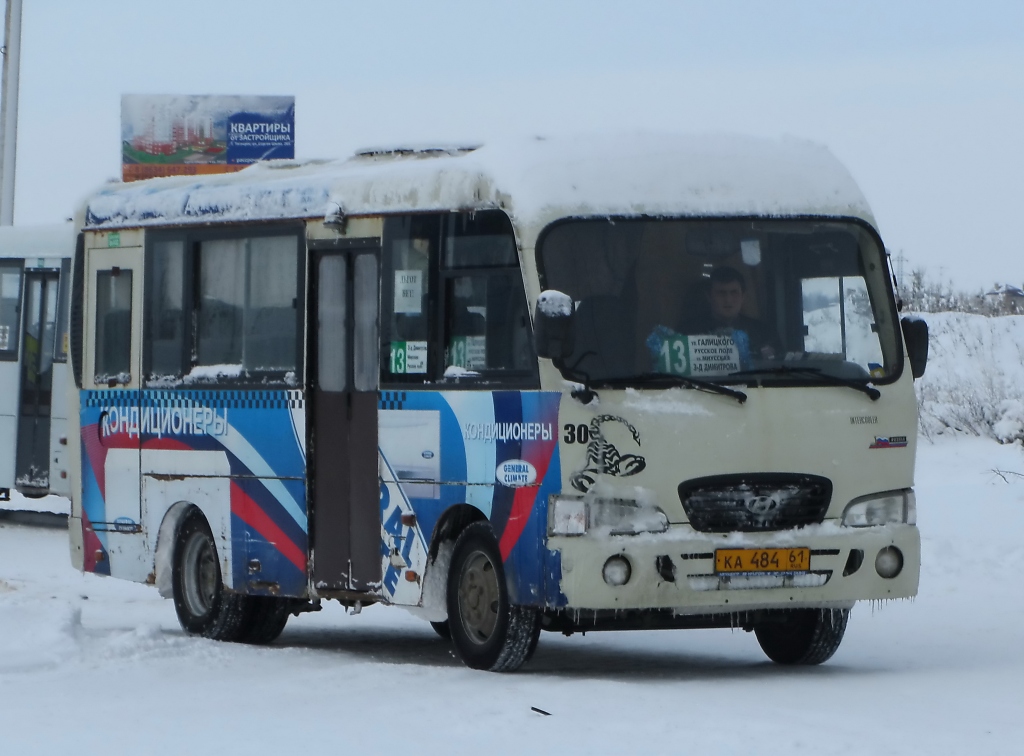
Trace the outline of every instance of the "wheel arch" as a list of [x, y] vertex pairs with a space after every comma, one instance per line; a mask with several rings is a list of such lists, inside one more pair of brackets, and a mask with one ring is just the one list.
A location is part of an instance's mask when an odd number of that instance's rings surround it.
[[155, 583], [159, 593], [164, 598], [173, 598], [173, 562], [175, 546], [180, 525], [193, 509], [202, 512], [200, 508], [190, 501], [178, 501], [171, 506], [164, 515], [158, 530], [154, 552], [154, 561]]
[[431, 535], [428, 553], [428, 566], [436, 560], [441, 544], [446, 541], [455, 541], [460, 533], [469, 525], [475, 522], [488, 519], [484, 513], [477, 507], [464, 503], [451, 506], [443, 512], [436, 522]]

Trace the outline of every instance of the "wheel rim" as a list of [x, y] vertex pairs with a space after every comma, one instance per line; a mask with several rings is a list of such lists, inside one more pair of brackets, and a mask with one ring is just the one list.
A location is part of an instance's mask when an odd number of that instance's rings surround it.
[[214, 545], [204, 533], [194, 533], [187, 542], [183, 553], [184, 591], [184, 598], [190, 613], [197, 617], [204, 616], [212, 610], [219, 586], [219, 573]]
[[476, 550], [468, 558], [462, 571], [458, 588], [460, 619], [469, 639], [477, 644], [486, 643], [492, 636], [497, 625], [500, 596], [500, 592], [497, 573], [488, 555]]

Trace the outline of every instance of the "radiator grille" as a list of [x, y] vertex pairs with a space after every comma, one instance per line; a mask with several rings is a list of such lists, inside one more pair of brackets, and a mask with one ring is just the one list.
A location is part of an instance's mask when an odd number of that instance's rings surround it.
[[832, 486], [830, 479], [818, 476], [778, 473], [758, 473], [742, 475], [715, 476], [685, 481], [679, 485], [678, 492], [691, 527], [700, 532], [752, 532], [784, 530], [822, 522], [831, 500]]

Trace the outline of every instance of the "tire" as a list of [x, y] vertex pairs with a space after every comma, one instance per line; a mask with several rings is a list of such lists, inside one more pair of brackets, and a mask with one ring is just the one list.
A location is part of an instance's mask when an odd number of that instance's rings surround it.
[[774, 662], [785, 665], [818, 665], [830, 659], [838, 649], [844, 636], [849, 616], [849, 610], [825, 610], [807, 609], [779, 612], [779, 618], [759, 624], [754, 628], [757, 639], [764, 653]]
[[242, 629], [237, 640], [244, 643], [259, 645], [269, 644], [278, 638], [285, 628], [291, 613], [291, 602], [287, 599], [264, 596], [251, 596], [246, 598], [249, 606], [242, 624]]
[[224, 589], [215, 542], [206, 519], [198, 509], [192, 509], [180, 525], [175, 542], [173, 566], [173, 595], [176, 612], [182, 628], [190, 634], [223, 641], [238, 640], [243, 633], [250, 610], [250, 597], [229, 593]]
[[538, 620], [531, 636], [524, 661], [524, 663], [529, 662], [532, 658], [538, 645], [541, 632], [541, 626], [539, 612], [538, 615]]
[[465, 528], [456, 540], [448, 576], [447, 600], [450, 632], [455, 651], [465, 664], [471, 668], [508, 673], [517, 669], [528, 659], [540, 625], [540, 613], [533, 608], [510, 605], [500, 553], [489, 522], [476, 522]]
[[441, 638], [447, 640], [451, 640], [451, 632], [448, 619], [443, 621], [437, 622], [432, 621], [429, 623], [437, 635]]

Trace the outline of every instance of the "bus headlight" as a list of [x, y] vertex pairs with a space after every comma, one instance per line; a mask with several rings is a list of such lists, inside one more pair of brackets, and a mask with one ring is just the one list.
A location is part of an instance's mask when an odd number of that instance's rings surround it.
[[622, 499], [598, 499], [586, 500], [582, 498], [553, 496], [551, 500], [549, 519], [549, 535], [576, 536], [595, 530], [614, 535], [628, 535], [649, 532], [665, 532], [669, 526], [667, 515], [657, 506], [642, 506], [635, 501]]
[[842, 525], [850, 527], [866, 527], [897, 523], [916, 524], [916, 500], [913, 490], [905, 489], [866, 496], [853, 500], [845, 509], [842, 520]]

